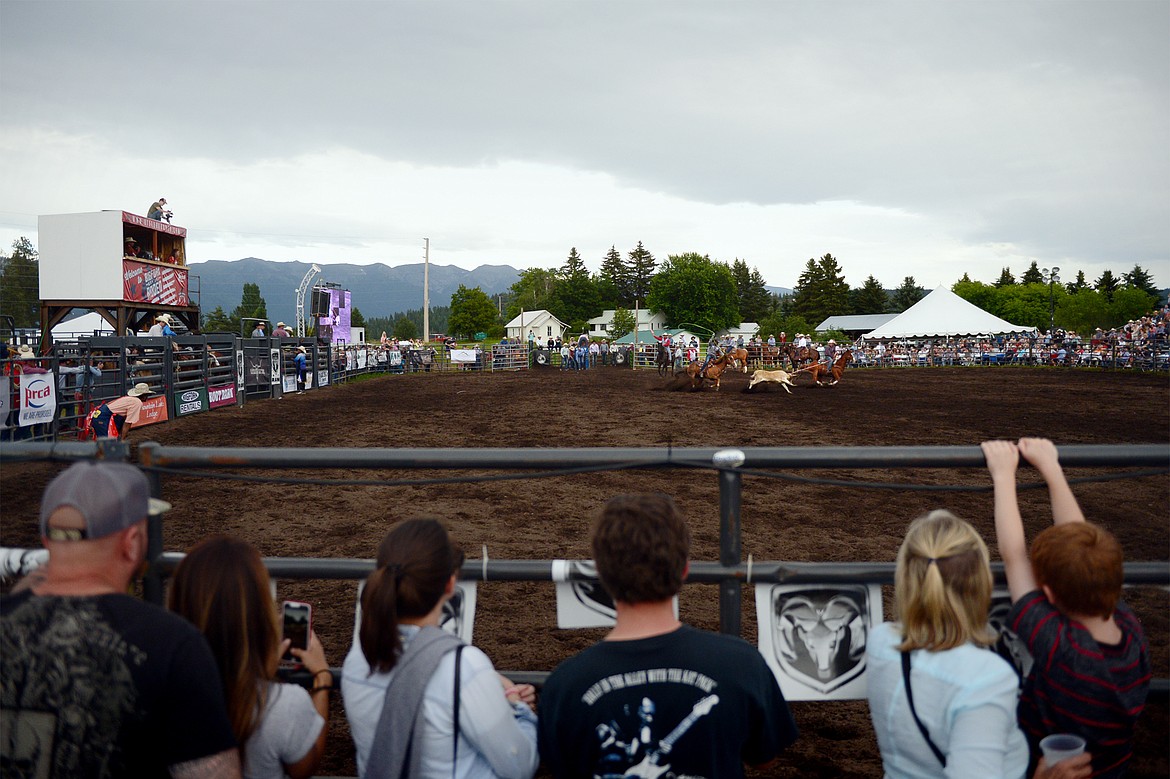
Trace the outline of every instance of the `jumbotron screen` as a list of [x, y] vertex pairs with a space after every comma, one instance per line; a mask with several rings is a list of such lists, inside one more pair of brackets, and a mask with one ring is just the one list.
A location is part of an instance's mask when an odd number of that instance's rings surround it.
[[330, 343], [351, 342], [351, 294], [349, 290], [331, 289], [320, 290], [328, 293], [329, 299], [328, 312], [318, 317], [317, 326], [317, 331], [321, 339]]

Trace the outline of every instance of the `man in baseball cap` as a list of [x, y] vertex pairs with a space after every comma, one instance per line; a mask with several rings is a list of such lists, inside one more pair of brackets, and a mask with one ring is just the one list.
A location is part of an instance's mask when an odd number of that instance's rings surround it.
[[0, 750], [6, 759], [31, 761], [30, 776], [240, 776], [239, 758], [215, 662], [205, 639], [192, 625], [168, 611], [125, 594], [146, 559], [148, 514], [168, 508], [162, 501], [152, 501], [146, 476], [127, 463], [87, 461], [75, 464], [56, 477], [45, 490], [40, 515], [42, 541], [50, 560], [0, 601], [0, 701], [6, 736]]

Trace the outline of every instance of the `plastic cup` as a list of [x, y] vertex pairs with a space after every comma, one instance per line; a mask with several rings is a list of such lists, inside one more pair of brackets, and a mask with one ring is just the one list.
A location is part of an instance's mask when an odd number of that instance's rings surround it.
[[1075, 734], [1052, 734], [1041, 740], [1039, 745], [1045, 758], [1050, 766], [1084, 753], [1086, 743], [1085, 739]]

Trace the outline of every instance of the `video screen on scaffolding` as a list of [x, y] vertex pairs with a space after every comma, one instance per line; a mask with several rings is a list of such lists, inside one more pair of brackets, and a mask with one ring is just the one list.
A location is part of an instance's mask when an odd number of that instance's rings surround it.
[[317, 332], [322, 340], [331, 343], [351, 343], [351, 294], [349, 290], [345, 290], [329, 288], [315, 290], [315, 292], [328, 293], [328, 310], [319, 315], [317, 321]]

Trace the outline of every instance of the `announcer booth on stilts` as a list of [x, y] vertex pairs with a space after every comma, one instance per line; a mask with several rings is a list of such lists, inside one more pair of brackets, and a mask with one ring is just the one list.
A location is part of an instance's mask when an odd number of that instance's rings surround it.
[[157, 314], [168, 313], [194, 332], [199, 332], [199, 308], [191, 301], [186, 253], [186, 228], [119, 210], [40, 216], [38, 221], [42, 351], [51, 345], [52, 329], [66, 319], [75, 308], [98, 312], [119, 337], [148, 330]]

